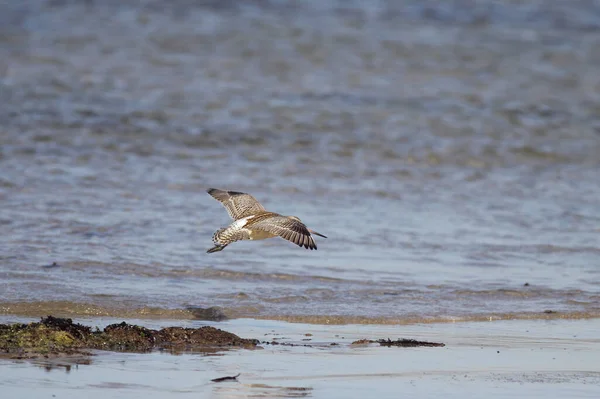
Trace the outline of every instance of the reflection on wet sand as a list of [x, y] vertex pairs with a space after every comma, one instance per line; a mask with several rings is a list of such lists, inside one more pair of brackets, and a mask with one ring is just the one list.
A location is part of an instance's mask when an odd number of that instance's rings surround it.
[[280, 386], [276, 386], [264, 384], [243, 384], [243, 387], [227, 387], [227, 386], [215, 388], [214, 392], [220, 396], [229, 397], [229, 395], [236, 396], [242, 395], [245, 392], [253, 397], [264, 398], [271, 398], [275, 397], [280, 398], [293, 398], [312, 397], [313, 387], [300, 387]]

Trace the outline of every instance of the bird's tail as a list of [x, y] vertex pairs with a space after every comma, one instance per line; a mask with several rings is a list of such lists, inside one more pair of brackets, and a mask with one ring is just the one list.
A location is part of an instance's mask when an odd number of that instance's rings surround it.
[[324, 238], [326, 238], [328, 237], [315, 231], [310, 229], [307, 230], [312, 234], [314, 234]]

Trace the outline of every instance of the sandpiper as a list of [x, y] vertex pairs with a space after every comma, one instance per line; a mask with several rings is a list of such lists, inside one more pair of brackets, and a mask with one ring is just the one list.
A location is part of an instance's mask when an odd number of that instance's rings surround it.
[[297, 216], [283, 216], [277, 213], [269, 212], [252, 196], [246, 193], [209, 188], [207, 192], [214, 198], [223, 204], [229, 214], [234, 221], [230, 226], [217, 230], [213, 236], [214, 247], [206, 252], [211, 253], [220, 251], [233, 242], [243, 240], [259, 240], [279, 236], [302, 247], [315, 251], [318, 247], [310, 233], [326, 238], [327, 237], [306, 227]]

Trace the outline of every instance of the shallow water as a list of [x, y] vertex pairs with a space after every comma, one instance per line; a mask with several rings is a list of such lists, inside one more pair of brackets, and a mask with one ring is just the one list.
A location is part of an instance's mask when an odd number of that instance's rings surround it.
[[[28, 0], [0, 5], [0, 312], [6, 314], [178, 318], [194, 318], [189, 306], [221, 306], [229, 317], [277, 318], [308, 322], [358, 322], [399, 323], [506, 318], [578, 318], [600, 316], [600, 206], [600, 74], [600, 11], [594, 2], [443, 2], [306, 2], [292, 7], [273, 2], [207, 2], [200, 6], [183, 2], [141, 1], [134, 4]], [[206, 254], [214, 230], [229, 223], [225, 210], [204, 192], [209, 186], [251, 192], [270, 210], [297, 216], [329, 239], [317, 239], [318, 251], [305, 251], [279, 239], [235, 244], [216, 254]]]

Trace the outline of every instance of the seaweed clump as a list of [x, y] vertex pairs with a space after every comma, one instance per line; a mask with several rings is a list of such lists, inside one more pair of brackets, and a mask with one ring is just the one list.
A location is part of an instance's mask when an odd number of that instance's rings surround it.
[[226, 348], [254, 348], [258, 344], [257, 340], [241, 338], [234, 334], [208, 326], [193, 328], [170, 327], [159, 330], [155, 330], [123, 322], [107, 326], [104, 330], [94, 329], [77, 323], [73, 323], [72, 319], [58, 318], [49, 316], [38, 322], [23, 324], [0, 324], [0, 356], [14, 358], [56, 357], [60, 356], [82, 354], [88, 355], [92, 349], [122, 352], [146, 352], [154, 350], [185, 351], [197, 351], [202, 352], [213, 351]]
[[395, 347], [443, 347], [446, 345], [443, 343], [430, 342], [424, 341], [420, 341], [412, 339], [400, 339], [392, 341], [388, 338], [387, 340], [383, 339], [376, 341], [381, 346], [390, 347], [394, 346]]

